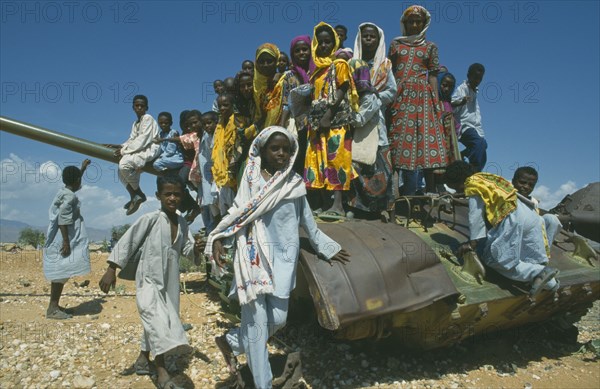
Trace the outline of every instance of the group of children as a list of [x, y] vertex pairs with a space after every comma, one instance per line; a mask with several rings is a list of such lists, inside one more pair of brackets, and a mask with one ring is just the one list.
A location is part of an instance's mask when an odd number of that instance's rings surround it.
[[[179, 123], [181, 134], [173, 128], [172, 114], [161, 111], [156, 122], [148, 112], [148, 99], [141, 94], [133, 98], [133, 109], [137, 117], [127, 142], [112, 146], [119, 161], [119, 176], [131, 198], [124, 207], [129, 216], [147, 199], [139, 185], [141, 169], [150, 163], [159, 174], [156, 193], [162, 209], [139, 217], [112, 250], [100, 287], [105, 293], [115, 284], [116, 270], [142, 258], [136, 270], [136, 300], [144, 328], [141, 351], [134, 365], [137, 374], [150, 374], [150, 353], [154, 354], [158, 387], [177, 388], [164, 366], [164, 353], [187, 343], [179, 318], [179, 285], [178, 258], [181, 253], [197, 257], [204, 249], [218, 271], [223, 268], [224, 241], [233, 245], [235, 280], [231, 293], [239, 298], [242, 308], [242, 325], [215, 339], [232, 373], [236, 373], [236, 356], [245, 352], [257, 387], [271, 387], [272, 379], [266, 344], [270, 335], [285, 324], [289, 295], [293, 288], [299, 249], [298, 227], [303, 226], [317, 253], [326, 261], [349, 262], [349, 254], [318, 229], [312, 215], [328, 220], [343, 218], [348, 206], [375, 214], [394, 212], [399, 183], [393, 181], [394, 172], [403, 180], [402, 195], [415, 195], [419, 188], [420, 174], [424, 175], [428, 193], [438, 189], [442, 172], [449, 186], [469, 196], [471, 239], [459, 249], [459, 254], [472, 249], [486, 236], [486, 263], [509, 278], [532, 282], [532, 296], [543, 287], [557, 290], [556, 270], [548, 266], [547, 244], [561, 227], [557, 219], [545, 218], [547, 225], [538, 229], [534, 202], [529, 198], [538, 174], [533, 170], [518, 170], [512, 184], [497, 176], [480, 172], [486, 164], [486, 146], [476, 92], [486, 70], [479, 64], [470, 65], [466, 81], [456, 88], [456, 78], [439, 64], [436, 45], [424, 39], [431, 17], [425, 8], [411, 5], [401, 16], [402, 36], [394, 39], [387, 53], [383, 29], [372, 23], [360, 24], [353, 51], [343, 46], [348, 29], [319, 22], [311, 37], [304, 34], [291, 40], [289, 56], [268, 42], [257, 49], [254, 61], [245, 60], [236, 76], [213, 82], [217, 96], [210, 112], [182, 111]], [[66, 278], [90, 271], [86, 239], [75, 191], [80, 187], [87, 160], [80, 169], [68, 166], [63, 173], [64, 187], [53, 202], [44, 265], [45, 276], [53, 283], [47, 318], [66, 319], [72, 316], [57, 304]], [[207, 245], [191, 236], [188, 226], [200, 214], [208, 235]], [[506, 242], [515, 242], [523, 251], [505, 250]], [[256, 334], [257, 324], [269, 330]], [[518, 234], [508, 226], [521, 225]], [[466, 147], [460, 153], [458, 141]], [[195, 200], [188, 190], [198, 193]], [[289, 246], [298, 249], [290, 255]]]

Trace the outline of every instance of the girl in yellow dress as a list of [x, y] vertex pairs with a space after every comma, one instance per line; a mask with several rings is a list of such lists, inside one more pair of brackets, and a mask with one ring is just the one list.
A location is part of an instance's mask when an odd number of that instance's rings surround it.
[[[339, 45], [339, 39], [333, 28], [328, 24], [321, 22], [315, 27], [311, 45], [311, 52], [316, 68], [309, 80], [314, 88], [309, 116], [308, 144], [305, 161], [304, 178], [307, 188], [321, 190], [323, 200], [329, 199], [330, 191], [334, 191], [334, 201], [332, 206], [320, 215], [332, 217], [344, 216], [342, 201], [342, 191], [349, 190], [351, 181], [355, 176], [352, 166], [352, 142], [349, 126], [353, 114], [358, 108], [358, 96], [352, 78], [348, 62], [335, 58], [334, 54]], [[325, 201], [321, 207], [325, 209]]]

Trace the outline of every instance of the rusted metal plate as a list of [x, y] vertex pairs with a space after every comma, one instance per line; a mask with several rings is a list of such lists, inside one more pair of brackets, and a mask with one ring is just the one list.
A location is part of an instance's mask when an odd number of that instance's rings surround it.
[[392, 312], [405, 312], [417, 310], [449, 296], [457, 296], [458, 292], [435, 252], [412, 231], [393, 224], [384, 224], [378, 221], [367, 221], [353, 222], [321, 224], [318, 226], [327, 234], [342, 245], [352, 256], [351, 262], [345, 265], [334, 263], [333, 266], [317, 258], [307, 239], [303, 238], [301, 244], [302, 249], [300, 263], [303, 268], [317, 312], [320, 324], [324, 327], [333, 330], [360, 319], [362, 320]]

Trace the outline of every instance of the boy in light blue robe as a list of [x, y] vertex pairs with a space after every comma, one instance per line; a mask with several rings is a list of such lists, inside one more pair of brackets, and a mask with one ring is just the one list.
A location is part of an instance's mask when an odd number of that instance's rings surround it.
[[65, 282], [71, 277], [83, 275], [90, 273], [89, 241], [80, 209], [81, 203], [75, 194], [81, 187], [81, 179], [87, 167], [91, 163], [89, 159], [85, 159], [80, 169], [74, 166], [67, 166], [62, 173], [62, 179], [65, 187], [59, 190], [53, 201], [49, 211], [50, 221], [43, 251], [43, 267], [45, 276], [51, 283], [51, 295], [45, 318], [59, 320], [68, 319], [72, 316], [67, 310], [59, 306], [59, 302]]
[[180, 135], [176, 130], [171, 128], [173, 122], [172, 119], [172, 115], [168, 112], [161, 112], [158, 116], [157, 121], [161, 131], [159, 134], [159, 139], [168, 139], [160, 141], [160, 149], [158, 157], [153, 163], [153, 167], [158, 171], [173, 170], [181, 168], [184, 162], [182, 149], [177, 142], [167, 140]]
[[201, 174], [200, 195], [200, 205], [203, 224], [207, 235], [212, 231], [220, 219], [220, 215], [217, 196], [217, 189], [213, 179], [212, 168], [213, 164], [212, 157], [212, 150], [214, 146], [214, 134], [218, 121], [218, 115], [214, 112], [210, 111], [202, 114], [202, 119], [204, 130], [203, 135], [200, 142], [198, 160]]
[[559, 284], [555, 277], [559, 271], [547, 265], [549, 261], [548, 254], [549, 250], [545, 236], [544, 223], [530, 202], [519, 194], [510, 182], [499, 176], [487, 173], [475, 173], [473, 166], [463, 161], [456, 161], [447, 166], [445, 176], [448, 187], [468, 196], [469, 210], [468, 218], [470, 239], [459, 247], [457, 256], [462, 256], [468, 251], [476, 250], [480, 242], [483, 246], [483, 261], [503, 276], [516, 281], [531, 283], [529, 294], [533, 299], [542, 289], [548, 289], [554, 292], [558, 290]]

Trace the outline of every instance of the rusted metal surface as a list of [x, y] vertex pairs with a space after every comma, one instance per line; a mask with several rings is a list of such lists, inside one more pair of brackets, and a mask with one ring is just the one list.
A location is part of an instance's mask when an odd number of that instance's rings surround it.
[[327, 234], [342, 245], [352, 256], [351, 262], [346, 265], [336, 263], [332, 266], [317, 258], [307, 241], [303, 239], [300, 263], [307, 278], [320, 323], [323, 327], [334, 330], [360, 319], [366, 319], [394, 312], [411, 312], [427, 306], [441, 299], [459, 296], [458, 292], [436, 253], [412, 231], [394, 224], [384, 224], [378, 221], [350, 221], [337, 224], [320, 224], [319, 227]]
[[597, 242], [600, 242], [600, 182], [594, 182], [566, 197], [552, 210], [560, 219], [565, 229], [573, 231]]

